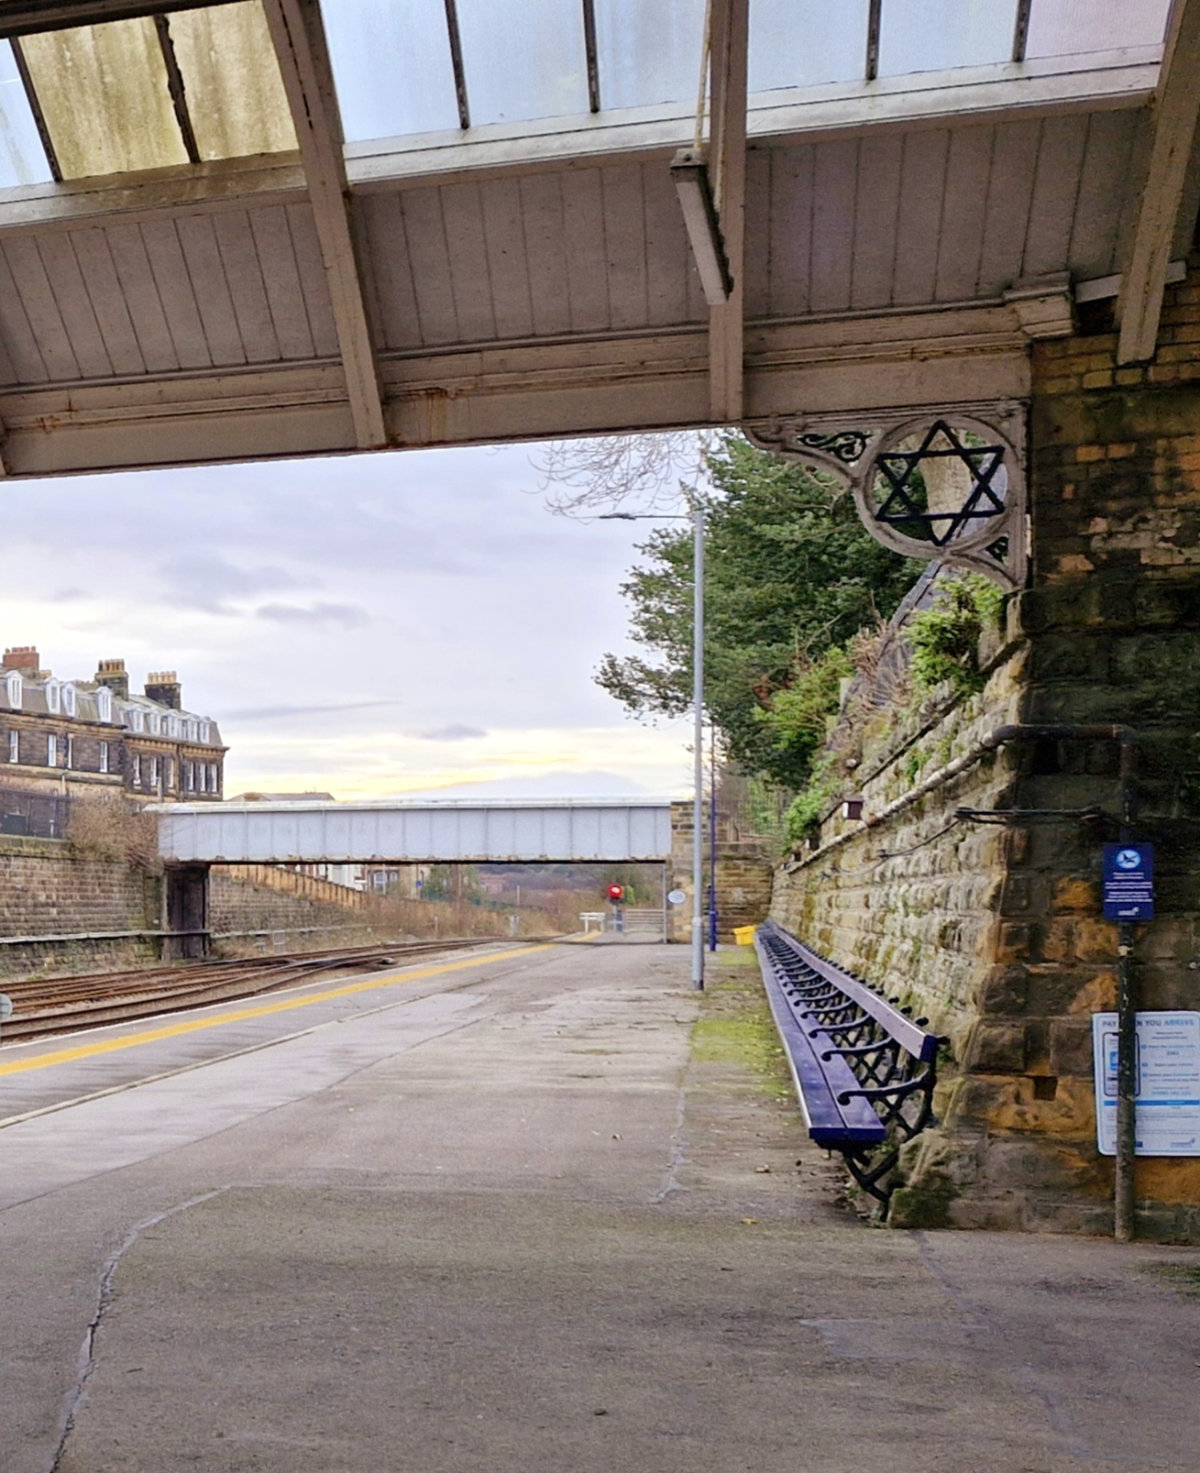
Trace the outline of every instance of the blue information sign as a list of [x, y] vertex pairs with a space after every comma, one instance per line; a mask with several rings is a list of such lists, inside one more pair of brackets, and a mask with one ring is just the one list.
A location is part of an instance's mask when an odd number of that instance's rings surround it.
[[1105, 919], [1126, 922], [1151, 920], [1154, 916], [1154, 845], [1138, 842], [1104, 845], [1103, 870], [1103, 914]]

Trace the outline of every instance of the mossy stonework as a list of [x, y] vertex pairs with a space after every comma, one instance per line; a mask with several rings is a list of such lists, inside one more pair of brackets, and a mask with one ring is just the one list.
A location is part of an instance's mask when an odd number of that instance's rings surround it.
[[[1102, 843], [1116, 836], [1110, 819], [1062, 815], [1061, 810], [1119, 812], [1116, 743], [1073, 741], [1008, 744], [873, 828], [835, 817], [776, 877], [772, 914], [821, 950], [913, 1003], [950, 1042], [938, 1099], [939, 1125], [906, 1148], [891, 1217], [896, 1223], [1106, 1232], [1111, 1229], [1112, 1162], [1096, 1152], [1090, 1015], [1115, 1006], [1117, 927], [1101, 918], [1099, 879]], [[1186, 280], [1169, 290], [1155, 359], [1137, 368], [1115, 368], [1115, 335], [1099, 332], [1034, 345], [1028, 459], [1033, 574], [981, 651], [982, 691], [954, 693], [868, 726], [853, 781], [869, 818], [972, 748], [999, 724], [1124, 724], [1137, 738], [1136, 835], [1157, 845], [1157, 919], [1138, 929], [1134, 958], [1140, 1008], [1200, 1008], [1200, 608], [1200, 260]], [[1200, 1243], [1200, 1160], [1138, 1159], [1138, 1228], [1145, 1237]], [[1040, 810], [1040, 821], [979, 822], [979, 810]]]

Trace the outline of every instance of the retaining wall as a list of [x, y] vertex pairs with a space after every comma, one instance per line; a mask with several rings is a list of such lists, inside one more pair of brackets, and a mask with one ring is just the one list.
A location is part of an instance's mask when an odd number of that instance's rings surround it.
[[[1115, 1008], [1117, 927], [1102, 919], [1099, 880], [1103, 842], [1117, 837], [1117, 750], [1114, 742], [1046, 741], [1009, 747], [877, 827], [840, 840], [841, 819], [823, 825], [820, 848], [801, 854], [777, 875], [772, 913], [836, 959], [910, 999], [952, 1042], [937, 1105], [942, 1124], [908, 1148], [892, 1215], [897, 1223], [1111, 1231], [1112, 1162], [1096, 1151], [1091, 1016]], [[1029, 456], [1033, 567], [1032, 585], [1011, 600], [985, 692], [875, 733], [848, 785], [860, 788], [871, 816], [994, 726], [1010, 723], [1127, 723], [1137, 736], [1137, 838], [1157, 844], [1158, 918], [1137, 930], [1133, 963], [1140, 1008], [1200, 1008], [1200, 376], [1200, 286], [1194, 266], [1188, 281], [1169, 291], [1156, 358], [1146, 366], [1116, 367], [1114, 333], [1098, 331], [1035, 346]], [[1159, 1239], [1200, 1242], [1200, 1159], [1138, 1158], [1137, 1231]], [[959, 818], [960, 807], [1037, 810], [1042, 817], [989, 828]], [[1085, 821], [1084, 808], [1102, 808], [1109, 819]]]

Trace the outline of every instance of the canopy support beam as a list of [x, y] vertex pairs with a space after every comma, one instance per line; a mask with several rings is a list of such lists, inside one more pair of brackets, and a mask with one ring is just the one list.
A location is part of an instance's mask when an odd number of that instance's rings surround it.
[[381, 448], [388, 443], [378, 365], [372, 340], [352, 229], [350, 195], [344, 160], [342, 131], [331, 65], [317, 0], [264, 0], [264, 6], [296, 133], [330, 296], [351, 410], [356, 446], [361, 449]]
[[1121, 365], [1149, 360], [1155, 351], [1169, 261], [1185, 192], [1200, 106], [1200, 0], [1175, 0], [1154, 105], [1153, 141], [1147, 178], [1142, 195], [1128, 266], [1123, 272], [1117, 310], [1119, 325], [1117, 360]]
[[711, 416], [716, 423], [732, 425], [742, 421], [744, 404], [744, 297], [748, 27], [748, 0], [712, 0], [710, 61], [711, 113], [709, 164], [714, 209], [720, 232], [730, 287], [726, 301], [710, 306], [709, 327]]

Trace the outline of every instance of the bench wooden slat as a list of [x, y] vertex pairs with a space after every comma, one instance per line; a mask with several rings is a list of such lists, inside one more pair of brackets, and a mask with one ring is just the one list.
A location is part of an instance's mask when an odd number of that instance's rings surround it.
[[812, 951], [800, 941], [789, 937], [788, 944], [812, 970], [843, 992], [879, 1023], [912, 1055], [921, 1062], [931, 1062], [937, 1057], [939, 1038], [928, 1033], [880, 996]]
[[811, 1138], [826, 1147], [873, 1146], [883, 1142], [887, 1133], [869, 1101], [856, 1096], [841, 1104], [836, 1096], [844, 1090], [856, 1090], [862, 1087], [847, 1063], [835, 1054], [828, 1060], [821, 1059], [819, 1051], [828, 1050], [828, 1042], [810, 1039], [794, 1008], [777, 981], [769, 957], [757, 942], [769, 1005], [782, 1040]]

